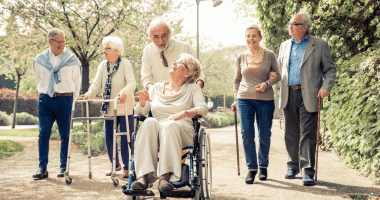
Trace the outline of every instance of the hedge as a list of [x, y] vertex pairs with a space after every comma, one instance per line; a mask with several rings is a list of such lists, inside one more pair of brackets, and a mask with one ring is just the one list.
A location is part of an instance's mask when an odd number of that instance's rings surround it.
[[380, 87], [380, 50], [368, 51], [343, 62], [337, 69], [337, 78], [336, 83], [331, 92], [331, 101], [324, 101], [325, 108], [322, 112], [322, 117], [326, 119], [326, 123], [329, 130], [327, 137], [333, 142], [334, 148], [334, 152], [342, 158], [345, 165], [358, 170], [363, 175], [367, 176], [371, 179], [380, 182]]
[[[17, 112], [17, 113], [24, 112], [28, 113], [34, 116], [38, 116], [38, 102], [39, 94], [37, 93], [28, 93], [20, 92], [18, 97]], [[13, 111], [14, 103], [16, 91], [5, 88], [2, 89], [0, 89], [0, 111], [6, 112], [9, 116]], [[100, 110], [102, 102], [93, 102], [89, 104], [90, 106], [89, 111], [90, 109], [90, 116], [96, 117], [101, 115]], [[75, 112], [75, 116], [82, 116], [81, 111], [81, 104], [82, 104], [85, 109], [85, 104], [80, 103], [77, 103], [76, 106]], [[98, 97], [97, 99], [102, 99]]]

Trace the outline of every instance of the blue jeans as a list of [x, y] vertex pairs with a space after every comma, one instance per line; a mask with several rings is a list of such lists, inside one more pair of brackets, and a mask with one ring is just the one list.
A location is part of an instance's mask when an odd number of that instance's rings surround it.
[[[240, 117], [241, 131], [246, 161], [246, 164], [249, 170], [257, 170], [258, 166], [262, 168], [267, 168], [269, 163], [269, 159], [268, 159], [270, 147], [271, 128], [272, 126], [273, 116], [275, 107], [274, 100], [267, 100], [241, 99], [237, 99], [238, 108], [238, 112]], [[255, 130], [254, 125], [255, 119], [255, 115], [257, 116], [256, 120], [259, 134], [258, 135], [259, 142], [258, 165], [257, 163], [257, 159], [255, 139]]]
[[66, 167], [68, 148], [70, 127], [71, 115], [73, 99], [73, 96], [51, 97], [45, 94], [40, 94], [38, 104], [39, 130], [39, 138], [38, 142], [39, 156], [39, 168], [47, 169], [49, 149], [49, 141], [51, 134], [52, 124], [56, 121], [59, 131], [61, 141], [60, 160], [60, 167], [62, 168]]
[[[104, 127], [105, 137], [108, 154], [110, 160], [112, 164], [113, 154], [113, 120], [105, 120]], [[121, 136], [121, 155], [124, 165], [124, 170], [128, 170], [129, 157], [128, 142], [126, 134]], [[122, 132], [126, 132], [126, 121], [125, 116], [118, 116], [117, 119], [117, 125], [120, 129], [120, 131], [117, 128], [117, 132]], [[134, 130], [133, 117], [133, 115], [128, 115], [128, 121], [130, 133], [130, 136]], [[116, 151], [116, 166], [117, 168], [120, 164], [119, 162], [118, 151]], [[116, 148], [117, 146], [117, 141], [116, 143]]]

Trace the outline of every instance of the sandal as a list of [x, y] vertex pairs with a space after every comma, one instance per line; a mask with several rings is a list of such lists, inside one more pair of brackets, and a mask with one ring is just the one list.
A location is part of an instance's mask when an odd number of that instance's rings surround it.
[[134, 190], [143, 190], [147, 189], [148, 185], [148, 182], [146, 176], [143, 176], [139, 178], [139, 179], [132, 183], [131, 188]]
[[164, 192], [171, 191], [175, 188], [174, 187], [167, 179], [163, 178], [159, 180], [158, 189], [160, 192]]

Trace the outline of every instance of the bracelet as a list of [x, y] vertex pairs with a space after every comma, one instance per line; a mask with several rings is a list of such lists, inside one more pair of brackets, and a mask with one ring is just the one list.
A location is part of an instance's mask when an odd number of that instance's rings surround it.
[[189, 111], [185, 110], [185, 118], [187, 118], [188, 114], [188, 112]]
[[269, 85], [267, 81], [265, 81], [265, 82], [267, 86], [266, 90], [267, 88], [268, 90]]

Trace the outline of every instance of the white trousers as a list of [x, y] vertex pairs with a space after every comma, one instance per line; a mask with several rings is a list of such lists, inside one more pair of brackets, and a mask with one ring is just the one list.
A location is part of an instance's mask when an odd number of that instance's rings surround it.
[[[153, 183], [160, 176], [170, 172], [172, 173], [169, 181], [179, 181], [181, 176], [181, 152], [183, 148], [193, 143], [193, 131], [186, 126], [177, 121], [171, 120], [164, 122], [160, 122], [154, 118], [147, 118], [138, 130], [137, 137], [135, 143], [135, 158], [136, 172], [138, 179], [144, 175], [148, 174], [148, 182]], [[158, 150], [160, 154], [159, 159], [159, 171], [157, 175]]]

